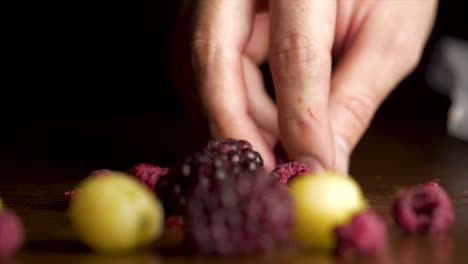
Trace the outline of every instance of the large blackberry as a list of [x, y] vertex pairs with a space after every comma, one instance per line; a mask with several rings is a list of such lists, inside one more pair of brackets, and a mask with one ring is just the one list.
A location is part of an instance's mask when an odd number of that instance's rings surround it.
[[274, 178], [263, 170], [245, 170], [240, 173], [226, 171], [223, 177], [200, 178], [195, 184], [187, 202], [187, 209], [184, 216], [186, 220], [186, 237], [185, 244], [189, 249], [202, 254], [231, 255], [242, 255], [262, 252], [282, 245], [289, 240], [289, 236], [293, 221], [292, 206], [292, 200], [286, 188], [278, 184]]
[[155, 190], [158, 196], [163, 202], [167, 215], [181, 214], [184, 209], [188, 195], [197, 181], [205, 181], [209, 180], [213, 177], [224, 178], [229, 174], [238, 174], [245, 171], [255, 171], [263, 167], [263, 161], [259, 153], [253, 150], [251, 144], [244, 140], [226, 139], [213, 139], [208, 142], [203, 150], [192, 155], [186, 158], [184, 162], [166, 175], [160, 178], [156, 186]]

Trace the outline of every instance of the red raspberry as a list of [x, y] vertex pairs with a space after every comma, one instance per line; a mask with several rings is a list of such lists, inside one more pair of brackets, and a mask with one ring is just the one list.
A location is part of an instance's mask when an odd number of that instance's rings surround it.
[[439, 188], [440, 186], [437, 182], [433, 181], [429, 182], [428, 182], [424, 184], [424, 185], [436, 188]]
[[78, 190], [69, 190], [71, 191], [66, 191], [64, 194], [65, 201], [69, 202], [76, 194], [77, 196]]
[[0, 214], [0, 258], [10, 256], [16, 253], [17, 250], [19, 250], [23, 243], [25, 234], [23, 224], [20, 218], [14, 211], [7, 208], [4, 208]]
[[446, 231], [451, 225], [455, 219], [452, 202], [448, 195], [442, 187], [435, 183], [427, 183], [421, 185], [405, 188], [399, 193], [398, 197], [394, 200], [393, 210], [395, 222], [405, 231], [408, 233], [434, 233]]
[[140, 164], [136, 164], [130, 171], [130, 175], [131, 174], [135, 176], [143, 183], [149, 188], [152, 190], [154, 189], [159, 178], [169, 173], [169, 168], [165, 168], [156, 166], [154, 165], [143, 163], [138, 163]]
[[285, 163], [276, 167], [272, 172], [272, 174], [277, 180], [281, 185], [286, 185], [289, 180], [293, 177], [299, 175], [309, 172], [311, 170], [306, 164], [299, 162], [294, 161], [292, 162]]
[[174, 215], [166, 218], [165, 223], [166, 228], [172, 229], [177, 228], [175, 229], [179, 229], [183, 227], [184, 221], [182, 216]]
[[387, 227], [385, 222], [374, 212], [370, 210], [367, 210], [355, 215], [350, 222], [335, 229], [335, 233], [337, 237], [337, 246], [335, 250], [335, 254], [341, 256], [345, 254], [349, 250], [355, 250], [358, 254], [365, 255], [370, 255], [375, 254], [382, 250], [386, 244], [387, 236]]
[[101, 169], [93, 171], [88, 175], [91, 176], [101, 176], [107, 173], [113, 172], [111, 171], [113, 170], [105, 169]]

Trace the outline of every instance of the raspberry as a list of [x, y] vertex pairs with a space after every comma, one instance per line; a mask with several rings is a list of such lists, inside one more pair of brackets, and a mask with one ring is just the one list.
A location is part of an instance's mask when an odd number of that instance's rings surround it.
[[186, 232], [185, 245], [196, 253], [220, 255], [241, 255], [257, 253], [275, 248], [285, 244], [288, 240], [293, 221], [292, 200], [286, 188], [280, 185], [264, 170], [246, 170], [239, 173], [228, 171], [224, 172], [222, 177], [200, 178], [188, 199], [187, 208], [185, 216]]
[[15, 254], [17, 250], [19, 250], [22, 245], [24, 241], [24, 227], [22, 222], [19, 216], [13, 211], [5, 207], [0, 214], [0, 257], [6, 257]]
[[[78, 195], [79, 191], [74, 189], [75, 190], [71, 190], [64, 192], [64, 199], [67, 205], [69, 203], [71, 199], [77, 195]], [[109, 172], [111, 172], [111, 170], [105, 169], [100, 169], [91, 172], [88, 177], [100, 176], [104, 175]]]
[[437, 182], [431, 181], [426, 183], [423, 185], [431, 186], [429, 187], [439, 188], [440, 186]]
[[152, 165], [143, 163], [138, 163], [130, 170], [130, 174], [134, 175], [136, 177], [149, 188], [152, 190], [154, 189], [156, 184], [160, 177], [167, 174], [169, 172], [169, 168], [165, 168]]
[[76, 190], [69, 190], [71, 191], [66, 191], [64, 194], [64, 198], [66, 202], [68, 202], [80, 191]]
[[179, 229], [183, 227], [184, 222], [182, 217], [181, 216], [173, 215], [175, 216], [170, 216], [166, 218], [165, 223], [166, 228], [172, 229], [175, 228]]
[[107, 173], [112, 172], [111, 170], [107, 169], [98, 169], [100, 170], [95, 170], [90, 173], [89, 176], [101, 176]]
[[451, 225], [455, 219], [452, 202], [448, 195], [440, 185], [432, 183], [426, 183], [426, 184], [405, 188], [399, 193], [398, 197], [394, 200], [393, 210], [395, 222], [405, 231], [408, 233], [436, 233], [446, 231]]
[[244, 140], [226, 139], [215, 139], [209, 141], [203, 150], [192, 155], [186, 158], [182, 165], [177, 167], [166, 175], [160, 178], [156, 186], [155, 190], [158, 196], [162, 201], [167, 215], [180, 215], [184, 210], [186, 204], [187, 196], [193, 188], [194, 184], [199, 180], [207, 181], [214, 177], [224, 178], [229, 173], [237, 174], [246, 171], [255, 171], [259, 169], [263, 169], [263, 161], [259, 153], [253, 150], [251, 144]]
[[286, 185], [287, 183], [292, 177], [306, 173], [310, 171], [310, 169], [306, 164], [299, 162], [289, 162], [278, 166], [272, 171], [272, 174], [277, 181], [282, 185]]
[[365, 255], [370, 255], [375, 254], [382, 250], [386, 244], [387, 236], [387, 227], [385, 222], [374, 212], [370, 210], [366, 210], [355, 215], [349, 223], [335, 228], [335, 233], [337, 237], [337, 246], [335, 250], [335, 254], [341, 256], [345, 254], [349, 250], [355, 250], [358, 254]]

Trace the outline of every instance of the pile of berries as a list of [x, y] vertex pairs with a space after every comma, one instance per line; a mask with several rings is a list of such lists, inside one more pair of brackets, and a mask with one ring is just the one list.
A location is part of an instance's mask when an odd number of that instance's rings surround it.
[[[141, 163], [132, 168], [130, 172], [157, 195], [163, 204], [166, 217], [166, 230], [180, 229], [183, 233], [183, 245], [197, 253], [223, 255], [239, 255], [256, 253], [280, 247], [289, 243], [293, 223], [294, 207], [288, 188], [288, 182], [294, 178], [311, 172], [311, 168], [300, 162], [288, 160], [281, 146], [276, 147], [275, 152], [281, 156], [277, 158], [277, 166], [271, 173], [264, 170], [262, 157], [248, 141], [231, 139], [213, 139], [208, 142], [203, 149], [185, 158], [178, 166], [167, 168]], [[446, 231], [454, 221], [453, 207], [449, 197], [442, 187], [435, 183], [431, 182], [426, 184], [404, 188], [394, 200], [393, 213], [395, 223], [407, 233], [433, 233]], [[335, 228], [334, 233], [336, 240], [335, 254], [342, 255], [351, 250], [363, 255], [377, 254], [387, 243], [387, 224], [371, 208], [355, 213], [350, 221]], [[79, 190], [74, 190], [64, 193], [67, 200], [78, 194]], [[92, 173], [98, 177], [103, 170]]]
[[184, 218], [186, 236], [184, 243], [187, 247], [199, 253], [223, 255], [235, 255], [255, 253], [268, 250], [280, 246], [289, 241], [289, 235], [292, 224], [292, 202], [287, 190], [277, 183], [275, 179], [263, 169], [263, 161], [259, 153], [253, 150], [247, 141], [229, 139], [227, 140], [210, 140], [204, 149], [186, 158], [180, 166], [161, 178], [156, 185], [156, 193], [163, 202], [167, 215], [181, 214]]

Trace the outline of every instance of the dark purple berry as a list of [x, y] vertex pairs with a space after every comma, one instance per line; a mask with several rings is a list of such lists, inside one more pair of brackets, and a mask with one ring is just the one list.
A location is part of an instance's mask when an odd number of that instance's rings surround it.
[[304, 174], [312, 170], [305, 164], [300, 162], [294, 162], [296, 161], [292, 162], [285, 163], [276, 167], [272, 172], [273, 177], [282, 185], [286, 185], [289, 180], [293, 177], [299, 175]]
[[394, 203], [393, 208], [394, 217], [395, 221], [402, 229], [408, 233], [433, 233], [444, 232], [451, 226], [455, 219], [452, 202], [450, 198], [443, 188], [439, 184], [427, 183], [426, 184], [404, 188], [399, 194]]
[[203, 150], [192, 155], [186, 158], [182, 164], [176, 167], [167, 174], [160, 178], [155, 189], [156, 193], [162, 202], [167, 215], [180, 215], [185, 209], [187, 200], [187, 196], [192, 190], [195, 184], [199, 182], [203, 183], [211, 181], [212, 178], [223, 180], [229, 175], [236, 175], [247, 170], [252, 171], [263, 169], [263, 161], [259, 153], [253, 150], [251, 144], [244, 140], [224, 139], [216, 139], [208, 141]]
[[187, 209], [185, 215], [186, 221], [186, 236], [185, 245], [199, 254], [230, 255], [241, 255], [252, 254], [274, 249], [288, 242], [293, 220], [292, 201], [286, 188], [277, 184], [274, 178], [263, 170], [252, 171], [246, 170], [241, 173], [235, 175], [230, 171], [226, 171], [225, 178], [210, 177], [208, 181], [197, 181], [188, 199]]
[[130, 170], [130, 174], [134, 175], [138, 180], [144, 184], [149, 188], [152, 190], [154, 189], [158, 180], [169, 172], [169, 168], [166, 168], [153, 165], [144, 163], [140, 163], [136, 165]]
[[385, 247], [387, 239], [387, 225], [376, 213], [370, 210], [366, 210], [355, 215], [349, 223], [335, 228], [335, 232], [337, 239], [337, 246], [335, 250], [335, 254], [341, 256], [345, 254], [349, 251], [353, 251], [361, 255], [371, 255], [376, 254], [382, 250]]
[[0, 257], [7, 257], [15, 254], [19, 250], [23, 243], [25, 234], [23, 224], [19, 216], [15, 212], [8, 208], [4, 208], [0, 213]]

